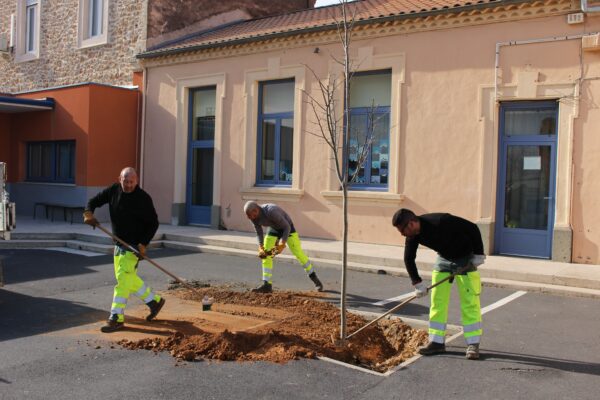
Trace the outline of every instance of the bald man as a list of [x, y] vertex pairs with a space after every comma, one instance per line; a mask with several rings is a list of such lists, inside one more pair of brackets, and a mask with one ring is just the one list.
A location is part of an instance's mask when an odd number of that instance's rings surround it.
[[[147, 246], [158, 229], [158, 218], [150, 195], [138, 186], [138, 177], [136, 171], [130, 167], [122, 169], [119, 178], [119, 182], [108, 187], [89, 200], [84, 213], [84, 223], [96, 228], [98, 222], [93, 213], [97, 208], [109, 203], [109, 210], [113, 234], [137, 250], [141, 255], [145, 255]], [[155, 318], [166, 301], [151, 290], [137, 274], [139, 256], [116, 241], [114, 251], [114, 267], [117, 284], [114, 288], [114, 295], [109, 318], [107, 324], [100, 328], [102, 332], [107, 333], [117, 331], [124, 328], [124, 313], [130, 294], [135, 294], [151, 309], [146, 319], [150, 321]]]
[[[316, 290], [323, 291], [323, 285], [317, 276], [309, 259], [302, 250], [300, 240], [292, 221], [288, 214], [281, 208], [274, 204], [268, 204], [260, 205], [253, 201], [248, 201], [244, 207], [244, 212], [253, 224], [256, 232], [259, 246], [258, 254], [262, 261], [262, 281], [261, 285], [253, 290], [253, 292], [264, 293], [268, 293], [272, 292], [272, 281], [273, 257], [270, 252], [275, 248], [277, 254], [281, 253], [287, 245], [304, 269], [308, 276], [315, 285]], [[269, 227], [265, 237], [262, 226]]]

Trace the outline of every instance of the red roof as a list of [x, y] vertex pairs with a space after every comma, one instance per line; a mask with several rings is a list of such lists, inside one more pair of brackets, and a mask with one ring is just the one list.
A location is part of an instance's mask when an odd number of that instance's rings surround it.
[[[322, 29], [332, 25], [341, 15], [341, 5], [309, 9], [268, 17], [238, 22], [207, 31], [201, 32], [155, 47], [140, 55], [141, 59], [171, 53], [190, 51], [206, 47], [216, 47], [243, 41], [260, 39], [266, 36], [276, 36], [316, 29]], [[347, 9], [350, 13], [355, 12], [355, 20], [365, 22], [385, 18], [390, 18], [436, 12], [455, 11], [461, 8], [481, 6], [493, 3], [502, 4], [507, 0], [481, 0], [477, 1], [453, 0], [359, 0], [347, 3]]]

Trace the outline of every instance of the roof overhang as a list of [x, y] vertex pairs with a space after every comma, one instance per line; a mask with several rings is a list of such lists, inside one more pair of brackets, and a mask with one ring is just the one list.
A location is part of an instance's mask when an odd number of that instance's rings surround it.
[[40, 100], [19, 98], [4, 96], [0, 96], [0, 113], [16, 113], [27, 112], [42, 111], [53, 110], [55, 105], [54, 99], [51, 98], [41, 99]]

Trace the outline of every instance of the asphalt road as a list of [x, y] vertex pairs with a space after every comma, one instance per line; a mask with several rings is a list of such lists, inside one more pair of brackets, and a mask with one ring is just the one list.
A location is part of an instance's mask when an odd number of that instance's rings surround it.
[[[442, 356], [424, 357], [387, 377], [378, 376], [319, 360], [302, 360], [280, 365], [270, 363], [204, 362], [177, 364], [171, 356], [144, 351], [131, 351], [87, 341], [61, 332], [106, 318], [111, 301], [113, 281], [112, 256], [89, 257], [46, 250], [0, 250], [4, 265], [5, 285], [0, 291], [0, 399], [274, 399], [506, 399], [598, 399], [600, 391], [600, 325], [598, 300], [527, 293], [511, 297], [516, 291], [485, 287], [481, 298], [482, 306], [498, 306], [485, 313], [481, 361], [469, 361], [464, 358], [465, 343], [460, 337], [448, 344], [448, 353]], [[241, 257], [191, 253], [162, 249], [149, 252], [151, 257], [181, 277], [216, 283], [238, 283], [253, 286], [260, 282], [259, 261]], [[348, 308], [381, 313], [398, 303], [376, 306], [375, 302], [411, 291], [410, 282], [404, 278], [350, 271], [348, 277]], [[312, 284], [299, 265], [278, 261], [275, 266], [274, 288], [310, 290]], [[166, 290], [169, 278], [146, 262], [140, 266], [140, 275], [157, 290]], [[334, 298], [339, 295], [340, 269], [317, 267], [317, 273]], [[399, 315], [426, 321], [428, 312], [428, 298], [415, 300], [400, 310]], [[455, 289], [448, 323], [460, 324], [458, 294]]]

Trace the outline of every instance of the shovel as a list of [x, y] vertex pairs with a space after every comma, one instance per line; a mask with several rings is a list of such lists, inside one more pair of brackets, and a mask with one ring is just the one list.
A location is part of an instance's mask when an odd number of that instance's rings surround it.
[[[406, 304], [418, 297], [416, 295], [412, 295], [394, 307], [368, 323], [351, 334], [346, 336], [344, 340], [346, 340], [350, 338], [381, 319], [397, 310]], [[427, 293], [433, 288], [447, 281], [453, 279], [457, 275], [463, 272], [464, 268], [461, 268], [447, 277], [428, 287], [427, 288]]]
[[194, 292], [198, 290], [192, 286], [185, 281], [181, 279], [167, 270], [151, 259], [146, 256], [141, 254], [138, 249], [135, 248], [116, 236], [111, 232], [98, 223], [97, 227], [109, 236], [115, 241], [119, 243], [130, 251], [137, 255], [138, 257], [147, 261], [163, 272], [188, 289]]

